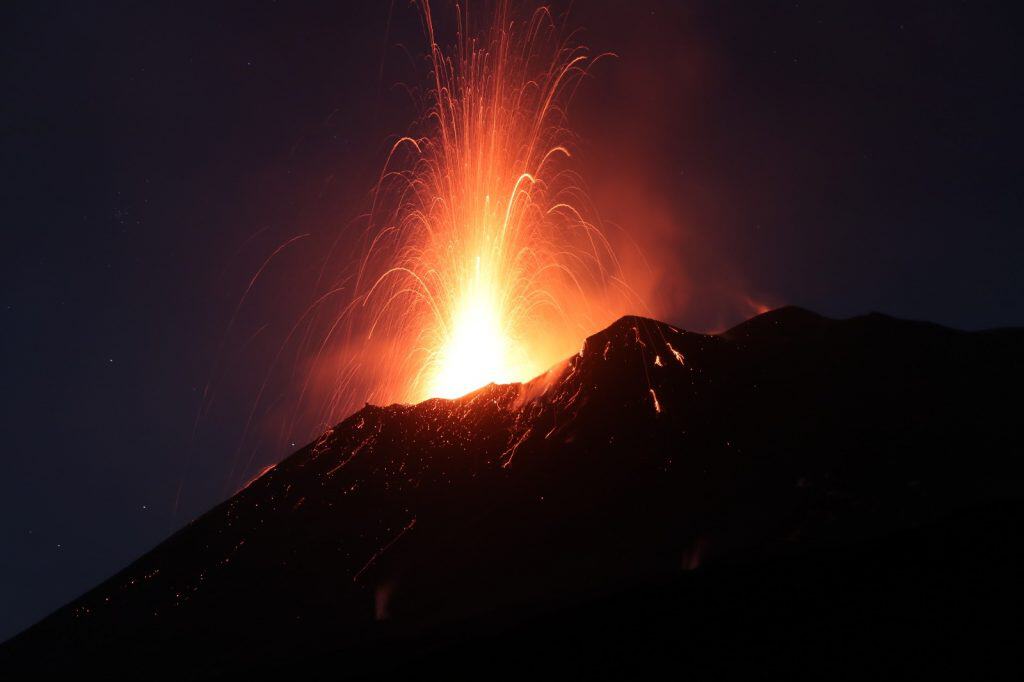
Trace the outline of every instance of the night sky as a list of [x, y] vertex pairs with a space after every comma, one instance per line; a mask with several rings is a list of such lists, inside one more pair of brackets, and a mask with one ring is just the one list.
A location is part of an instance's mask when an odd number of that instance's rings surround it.
[[[0, 479], [0, 639], [8, 637], [102, 580], [288, 453], [290, 442], [239, 452], [239, 437], [275, 335], [302, 311], [303, 286], [336, 238], [344, 251], [393, 135], [404, 131], [414, 112], [398, 83], [415, 82], [423, 40], [416, 12], [404, 0], [373, 2], [204, 4], [166, 3], [5, 3], [0, 11], [3, 240], [0, 300], [4, 399], [0, 422], [4, 472]], [[1024, 324], [1024, 204], [1024, 85], [1019, 73], [1018, 18], [996, 3], [754, 3], [661, 1], [579, 2], [570, 16], [592, 48], [618, 55], [598, 63], [570, 108], [586, 178], [604, 219], [631, 233], [651, 260], [651, 314], [689, 329], [717, 331], [754, 313], [760, 305], [797, 304], [843, 317], [873, 310], [970, 329]], [[307, 235], [273, 262], [227, 338], [224, 330], [251, 276], [276, 247], [296, 235]], [[197, 422], [205, 386], [216, 389], [211, 409]]]

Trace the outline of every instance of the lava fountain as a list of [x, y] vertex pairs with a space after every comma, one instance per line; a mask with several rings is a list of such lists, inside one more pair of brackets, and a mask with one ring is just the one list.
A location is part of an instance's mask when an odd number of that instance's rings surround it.
[[355, 280], [355, 306], [364, 317], [366, 338], [386, 339], [391, 352], [383, 380], [398, 399], [414, 401], [431, 397], [457, 397], [486, 384], [528, 380], [577, 348], [584, 335], [638, 302], [622, 274], [615, 250], [602, 230], [572, 159], [575, 139], [568, 126], [566, 105], [594, 59], [571, 31], [567, 36], [547, 8], [526, 11], [499, 0], [484, 13], [482, 29], [461, 5], [455, 5], [457, 38], [449, 49], [439, 46], [429, 2], [423, 0], [420, 10], [429, 47], [429, 83], [420, 96], [421, 115], [412, 132], [395, 141], [376, 187], [365, 249]]
[[[307, 303], [274, 349], [262, 380], [254, 383], [254, 395], [225, 486], [236, 480], [236, 472], [251, 472], [265, 437], [274, 436], [283, 449], [321, 433], [364, 404], [416, 403], [429, 398], [457, 398], [489, 383], [526, 382], [578, 351], [584, 339], [626, 313], [651, 314], [630, 282], [652, 282], [642, 255], [626, 231], [609, 231], [600, 220], [579, 170], [580, 142], [569, 124], [569, 106], [597, 59], [550, 9], [502, 0], [486, 0], [471, 17], [465, 5], [455, 3], [453, 21], [436, 25], [428, 0], [419, 0], [416, 7], [426, 41], [422, 72], [406, 87], [418, 109], [410, 129], [391, 144], [373, 189], [363, 229], [354, 233], [343, 226], [330, 245], [321, 241], [313, 267], [305, 268], [313, 288], [307, 295], [301, 278], [295, 278], [295, 295]], [[252, 276], [227, 326], [225, 340], [263, 273], [278, 256], [314, 235], [292, 235], [275, 249]], [[204, 391], [196, 428], [214, 405], [213, 377]], [[246, 336], [241, 350], [274, 326], [265, 323]]]

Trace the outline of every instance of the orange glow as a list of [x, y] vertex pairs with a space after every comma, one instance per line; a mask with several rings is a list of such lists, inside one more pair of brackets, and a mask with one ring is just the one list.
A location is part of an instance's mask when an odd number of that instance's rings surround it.
[[431, 397], [458, 397], [486, 384], [529, 380], [578, 348], [584, 336], [638, 305], [572, 164], [574, 139], [568, 127], [566, 103], [593, 61], [585, 47], [567, 41], [546, 8], [521, 17], [499, 0], [481, 32], [456, 5], [459, 31], [456, 45], [447, 51], [437, 44], [429, 4], [423, 0], [422, 14], [430, 47], [431, 76], [422, 116], [413, 133], [395, 142], [376, 192], [367, 249], [356, 282], [357, 302], [370, 314], [369, 337], [386, 338], [392, 355], [379, 392], [412, 402]]
[[426, 395], [447, 398], [459, 397], [489, 382], [504, 383], [520, 380], [536, 375], [541, 368], [531, 366], [524, 350], [514, 339], [514, 329], [507, 329], [500, 300], [501, 286], [493, 277], [494, 267], [482, 268], [478, 256], [473, 274], [468, 276], [461, 290], [456, 292], [457, 300], [453, 302], [450, 327], [445, 329], [435, 354], [435, 360], [426, 381]]

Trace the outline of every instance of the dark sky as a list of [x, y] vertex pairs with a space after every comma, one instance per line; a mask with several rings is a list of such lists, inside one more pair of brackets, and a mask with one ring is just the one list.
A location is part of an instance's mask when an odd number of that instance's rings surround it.
[[[391, 134], [403, 132], [412, 112], [396, 83], [410, 81], [422, 41], [416, 12], [398, 0], [388, 29], [389, 3], [129, 3], [5, 3], [0, 11], [3, 246], [0, 296], [4, 401], [0, 415], [3, 467], [0, 488], [0, 639], [7, 637], [105, 578], [285, 454], [287, 444], [239, 451], [240, 434], [272, 344], [263, 342], [295, 317], [303, 304], [302, 289], [328, 243], [347, 234], [367, 198]], [[969, 329], [1024, 324], [1023, 92], [1016, 17], [1002, 4], [946, 2], [755, 3], [662, 1], [580, 2], [570, 22], [585, 28], [584, 42], [618, 57], [599, 63], [569, 110], [582, 143], [583, 168], [604, 218], [632, 233], [651, 259], [654, 282], [652, 310], [665, 320], [696, 330], [717, 330], [750, 314], [758, 304], [796, 303], [837, 317], [875, 310]], [[225, 328], [251, 276], [277, 245], [299, 234], [309, 234], [275, 260], [227, 338]], [[211, 380], [217, 396], [196, 427], [203, 389]]]

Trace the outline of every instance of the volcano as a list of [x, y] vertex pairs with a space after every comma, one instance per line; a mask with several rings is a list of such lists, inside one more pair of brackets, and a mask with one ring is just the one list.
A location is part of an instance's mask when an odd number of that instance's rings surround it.
[[1024, 507], [1019, 441], [1024, 329], [963, 332], [876, 314], [836, 321], [791, 306], [765, 313], [719, 335], [692, 334], [649, 319], [627, 316], [587, 339], [579, 353], [526, 384], [490, 385], [461, 398], [383, 407], [368, 405], [258, 477], [240, 492], [185, 527], [121, 572], [4, 645], [2, 669], [32, 674], [233, 676], [254, 672], [322, 672], [351, 677], [444, 671], [480, 675], [768, 671], [845, 676], [868, 673], [976, 670], [1013, 663], [1022, 601], [1021, 525]]

